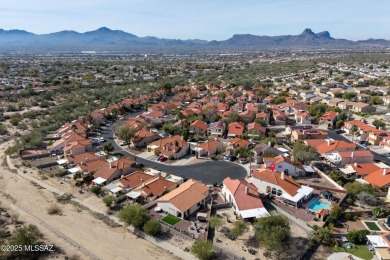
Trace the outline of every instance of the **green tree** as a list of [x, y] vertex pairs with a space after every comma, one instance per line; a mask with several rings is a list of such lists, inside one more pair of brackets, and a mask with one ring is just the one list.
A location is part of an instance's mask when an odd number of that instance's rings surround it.
[[334, 205], [331, 210], [329, 215], [326, 220], [329, 223], [336, 223], [339, 218], [343, 215], [343, 211], [341, 207], [337, 205]]
[[360, 131], [358, 127], [356, 125], [352, 125], [350, 129], [350, 132], [351, 130], [353, 136], [352, 141], [353, 142], [355, 138], [355, 136], [356, 136], [358, 135]]
[[312, 147], [307, 145], [301, 140], [299, 140], [294, 144], [292, 154], [294, 157], [294, 159], [299, 161], [302, 163], [313, 161], [319, 158], [319, 154], [316, 149]]
[[159, 235], [161, 232], [161, 226], [158, 220], [152, 219], [150, 219], [144, 224], [143, 229], [144, 232], [150, 235], [155, 236]]
[[120, 211], [118, 215], [118, 218], [127, 225], [131, 225], [139, 229], [142, 229], [146, 222], [148, 221], [149, 217], [147, 210], [143, 209], [139, 204], [131, 204]]
[[344, 126], [345, 122], [344, 124], [344, 121], [340, 120], [338, 120], [335, 125], [336, 128], [339, 129]]
[[96, 185], [92, 187], [91, 190], [94, 194], [99, 195], [101, 191], [101, 186], [97, 185]]
[[378, 218], [383, 218], [388, 216], [389, 214], [389, 210], [385, 208], [381, 207], [378, 207], [374, 209], [372, 213], [374, 214], [372, 215]]
[[115, 198], [113, 195], [106, 195], [103, 199], [103, 201], [107, 207], [111, 207], [113, 202], [114, 202]]
[[268, 125], [266, 121], [263, 119], [258, 118], [253, 121], [255, 122], [261, 125], [261, 126], [266, 127]]
[[119, 130], [118, 135], [120, 139], [130, 144], [131, 142], [131, 140], [134, 136], [136, 132], [136, 129], [128, 127], [129, 126], [122, 126]]
[[210, 260], [214, 258], [215, 257], [215, 253], [212, 248], [213, 246], [211, 242], [207, 240], [196, 240], [192, 246], [191, 249], [191, 251], [198, 259], [203, 260]]
[[274, 101], [275, 104], [281, 104], [285, 102], [286, 102], [286, 96], [281, 96], [277, 97]]
[[224, 225], [225, 224], [225, 220], [224, 219], [217, 216], [211, 216], [209, 220], [210, 227], [216, 229], [218, 232], [218, 229]]
[[19, 117], [14, 117], [9, 120], [10, 124], [14, 125], [12, 126], [17, 126], [21, 121], [22, 119]]
[[43, 135], [40, 131], [34, 130], [31, 132], [21, 137], [21, 141], [22, 141], [24, 147], [26, 147], [33, 148], [42, 146], [43, 142]]
[[384, 102], [382, 98], [378, 96], [372, 96], [368, 102], [368, 104], [373, 105], [380, 105], [384, 104]]
[[356, 97], [356, 93], [352, 92], [346, 92], [348, 93], [344, 93], [342, 96], [343, 99], [350, 100]]
[[236, 238], [240, 237], [241, 236], [250, 229], [248, 228], [247, 224], [243, 221], [236, 221], [235, 223], [234, 221], [233, 227], [231, 231], [231, 235]]
[[8, 134], [8, 130], [7, 130], [6, 126], [4, 126], [1, 122], [0, 125], [0, 135], [4, 135]]
[[378, 120], [377, 119], [373, 121], [372, 125], [374, 125], [377, 129], [381, 128], [384, 129], [386, 127], [386, 123], [382, 122], [384, 121]]
[[235, 155], [238, 156], [239, 154], [240, 158], [247, 158], [251, 157], [252, 153], [252, 152], [249, 148], [245, 147], [240, 147], [235, 150]]
[[352, 181], [354, 182], [349, 182], [344, 185], [344, 187], [348, 192], [350, 195], [355, 196], [361, 192], [367, 192], [372, 194], [375, 190], [375, 189], [372, 185], [368, 184], [363, 184], [356, 181]]
[[309, 107], [308, 111], [311, 116], [313, 116], [317, 118], [321, 117], [324, 113], [330, 109], [330, 108], [328, 105], [324, 104], [316, 104]]
[[341, 98], [343, 94], [343, 93], [339, 91], [337, 91], [334, 93], [334, 97], [337, 98]]
[[346, 236], [347, 240], [354, 244], [365, 244], [365, 243], [367, 240], [366, 235], [369, 235], [370, 233], [370, 231], [366, 230], [350, 230]]
[[348, 119], [348, 114], [345, 112], [340, 112], [337, 116], [337, 120], [343, 120], [344, 121]]
[[103, 151], [107, 153], [108, 154], [110, 154], [113, 150], [114, 152], [114, 148], [112, 144], [110, 143], [108, 143], [103, 146]]
[[333, 236], [331, 228], [327, 226], [325, 227], [319, 227], [315, 226], [313, 229], [313, 230], [309, 235], [310, 240], [315, 244], [319, 244], [323, 243], [327, 245], [331, 244], [332, 242]]
[[272, 216], [260, 218], [254, 226], [255, 230], [255, 236], [265, 248], [268, 252], [272, 253], [281, 254], [285, 249], [285, 245], [287, 245], [290, 240], [291, 236], [291, 232], [289, 222], [286, 217], [279, 215], [274, 215]]
[[19, 140], [15, 139], [14, 142], [14, 144], [6, 149], [5, 152], [6, 155], [11, 155], [16, 153], [20, 151], [23, 147], [23, 145]]
[[38, 227], [30, 224], [30, 225], [22, 227], [16, 229], [10, 239], [9, 244], [14, 245], [36, 245], [40, 243], [42, 238], [43, 238], [43, 234], [39, 231]]

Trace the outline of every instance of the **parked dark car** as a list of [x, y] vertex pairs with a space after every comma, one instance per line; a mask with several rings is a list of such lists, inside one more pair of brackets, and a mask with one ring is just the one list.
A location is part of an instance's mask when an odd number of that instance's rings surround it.
[[144, 166], [144, 164], [142, 163], [138, 163], [137, 161], [136, 166], [136, 167], [143, 168]]
[[238, 158], [236, 156], [232, 155], [229, 157], [229, 161], [234, 161]]

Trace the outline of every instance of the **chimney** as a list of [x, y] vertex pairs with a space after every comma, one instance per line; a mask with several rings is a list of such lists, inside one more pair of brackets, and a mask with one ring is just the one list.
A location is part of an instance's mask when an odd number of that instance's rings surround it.
[[109, 168], [112, 168], [112, 161], [111, 160], [107, 161], [109, 162]]
[[356, 163], [355, 161], [354, 166], [357, 167], [358, 165], [357, 161]]
[[328, 145], [329, 147], [331, 143], [331, 139], [326, 139], [326, 141]]
[[271, 146], [271, 141], [269, 141], [268, 144], [268, 146], [272, 147]]
[[248, 194], [249, 193], [249, 189], [247, 185], [245, 188], [245, 194]]
[[354, 160], [354, 152], [352, 152], [351, 155], [351, 161], [353, 164]]
[[387, 173], [387, 168], [383, 168], [383, 175], [385, 176]]
[[285, 172], [283, 170], [281, 173], [281, 179], [284, 180], [285, 178]]

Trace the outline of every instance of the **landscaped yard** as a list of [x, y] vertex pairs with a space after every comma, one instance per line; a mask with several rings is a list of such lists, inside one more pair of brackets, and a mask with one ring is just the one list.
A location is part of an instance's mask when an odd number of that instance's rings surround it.
[[369, 260], [373, 258], [373, 254], [371, 253], [366, 245], [356, 245], [356, 246], [350, 249], [345, 248], [344, 246], [337, 247], [333, 247], [330, 249], [334, 252], [346, 252], [358, 257], [363, 258], [361, 259]]
[[162, 221], [163, 221], [173, 226], [179, 222], [181, 221], [181, 219], [170, 214], [167, 215], [167, 216], [162, 219]]
[[378, 225], [374, 222], [364, 222], [370, 230], [375, 231], [381, 231], [381, 230]]

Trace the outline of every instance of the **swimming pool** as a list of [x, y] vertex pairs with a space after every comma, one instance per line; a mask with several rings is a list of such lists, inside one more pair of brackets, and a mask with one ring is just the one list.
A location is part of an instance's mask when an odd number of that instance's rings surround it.
[[314, 211], [312, 212], [316, 212], [321, 209], [329, 209], [331, 208], [329, 204], [323, 202], [317, 199], [318, 200], [313, 200], [308, 206], [309, 210]]

